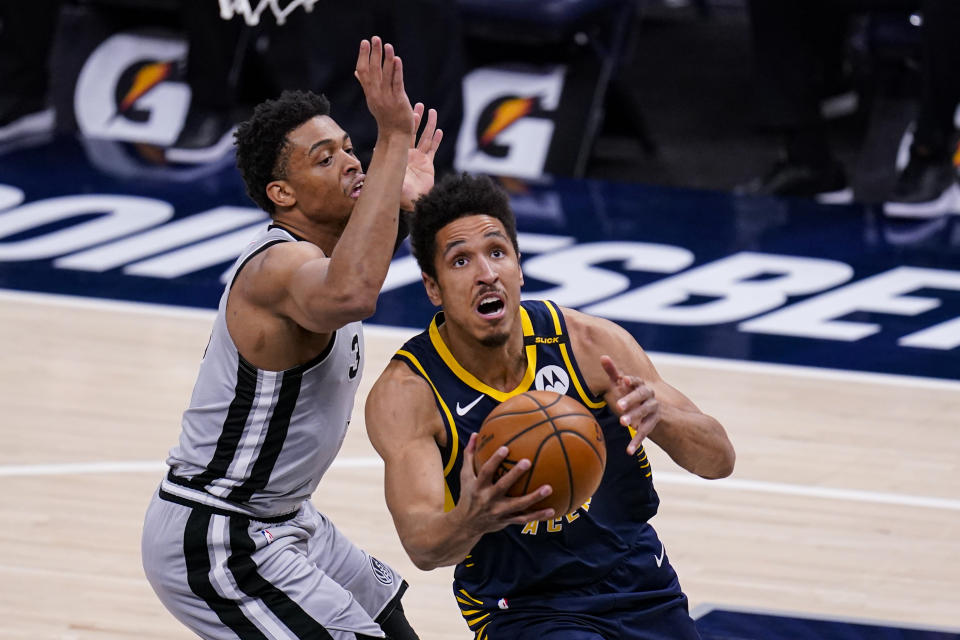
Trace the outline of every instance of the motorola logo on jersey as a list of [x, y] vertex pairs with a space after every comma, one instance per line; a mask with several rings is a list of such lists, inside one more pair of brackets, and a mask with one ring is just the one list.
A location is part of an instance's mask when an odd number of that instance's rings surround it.
[[87, 59], [79, 75], [74, 96], [74, 108], [80, 132], [90, 137], [163, 145], [172, 144], [180, 133], [189, 107], [191, 89], [181, 81], [187, 53], [186, 43], [180, 38], [128, 33], [118, 33], [103, 41]]
[[463, 81], [464, 101], [464, 117], [458, 140], [455, 165], [458, 170], [533, 178], [542, 176], [555, 128], [553, 113], [558, 107], [564, 84], [565, 67], [559, 66], [543, 70], [523, 71], [495, 68], [478, 68], [466, 75]]
[[569, 377], [567, 373], [563, 368], [556, 365], [547, 365], [538, 370], [536, 374], [534, 383], [537, 390], [541, 390], [552, 391], [561, 394], [565, 394], [569, 388]]

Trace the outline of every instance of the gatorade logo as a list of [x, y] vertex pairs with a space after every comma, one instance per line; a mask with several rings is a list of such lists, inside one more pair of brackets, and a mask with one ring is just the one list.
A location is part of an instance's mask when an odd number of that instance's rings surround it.
[[464, 103], [464, 117], [458, 139], [455, 165], [458, 170], [530, 178], [536, 178], [542, 175], [555, 128], [553, 112], [557, 109], [564, 84], [565, 67], [560, 66], [538, 71], [518, 71], [491, 67], [475, 69], [463, 78]]
[[178, 136], [186, 118], [191, 94], [188, 86], [180, 80], [187, 56], [187, 44], [180, 38], [118, 33], [103, 41], [86, 61], [79, 75], [74, 96], [74, 108], [80, 132], [89, 137], [153, 144], [164, 146], [172, 144]]

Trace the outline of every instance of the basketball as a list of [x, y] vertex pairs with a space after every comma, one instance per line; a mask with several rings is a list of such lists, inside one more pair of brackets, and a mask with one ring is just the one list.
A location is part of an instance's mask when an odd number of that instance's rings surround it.
[[605, 468], [606, 452], [602, 430], [589, 410], [571, 397], [548, 391], [530, 391], [510, 398], [499, 405], [486, 417], [479, 431], [474, 464], [476, 472], [500, 446], [507, 446], [510, 452], [495, 474], [497, 479], [510, 470], [520, 459], [528, 458], [532, 466], [506, 493], [510, 496], [522, 496], [547, 483], [553, 488], [553, 493], [533, 506], [531, 510], [553, 508], [557, 518], [570, 513], [582, 505], [597, 490]]

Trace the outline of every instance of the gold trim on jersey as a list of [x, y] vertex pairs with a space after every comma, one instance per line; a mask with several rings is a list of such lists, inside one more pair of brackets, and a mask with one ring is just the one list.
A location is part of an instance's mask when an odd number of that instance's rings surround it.
[[[480, 380], [460, 365], [452, 354], [440, 335], [436, 315], [429, 326], [429, 336], [434, 347], [443, 360], [453, 373], [463, 382], [474, 389], [491, 397], [499, 402], [503, 402], [509, 398], [529, 390], [534, 380], [536, 368], [536, 344], [526, 345], [527, 369], [523, 378], [514, 390], [508, 392], [504, 392], [491, 387]], [[532, 323], [526, 310], [520, 306], [520, 317], [524, 337], [534, 335]]]
[[[585, 390], [585, 386], [582, 384], [577, 375], [568, 351], [566, 343], [560, 341], [559, 345], [562, 357], [569, 374], [572, 382], [580, 397], [583, 403], [590, 408], [597, 409], [606, 406], [606, 402], [602, 401], [598, 402], [591, 400]], [[559, 318], [558, 311], [550, 301], [544, 300], [543, 302], [550, 312], [554, 323], [555, 332], [559, 335], [563, 334]]]
[[[450, 473], [457, 457], [459, 446], [457, 429], [450, 411], [439, 392], [422, 365], [416, 357], [408, 351], [402, 349], [397, 351], [397, 355], [402, 356], [412, 363], [430, 385], [445, 415], [451, 436], [450, 450], [451, 452], [449, 459], [445, 464], [443, 472], [445, 477]], [[446, 482], [444, 483], [445, 497], [445, 510], [448, 511], [453, 508], [454, 503], [450, 489]]]

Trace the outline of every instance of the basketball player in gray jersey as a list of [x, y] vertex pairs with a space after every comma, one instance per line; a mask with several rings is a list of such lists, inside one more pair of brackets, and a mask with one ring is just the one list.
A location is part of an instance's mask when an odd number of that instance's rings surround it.
[[142, 553], [145, 573], [164, 605], [199, 636], [212, 639], [417, 638], [404, 617], [400, 598], [407, 584], [393, 569], [354, 546], [308, 501], [344, 439], [364, 358], [360, 320], [372, 314], [399, 235], [399, 215], [434, 184], [433, 158], [442, 137], [431, 109], [418, 144], [414, 138], [425, 109], [411, 106], [404, 89], [402, 64], [390, 45], [376, 37], [361, 43], [355, 71], [379, 130], [368, 173], [364, 174], [346, 133], [329, 116], [328, 100], [308, 92], [285, 92], [279, 99], [263, 103], [237, 131], [237, 163], [251, 198], [272, 216], [272, 223], [249, 244], [237, 261], [222, 297], [188, 410], [183, 414], [181, 438], [168, 457], [170, 470], [150, 504], [144, 526]]

